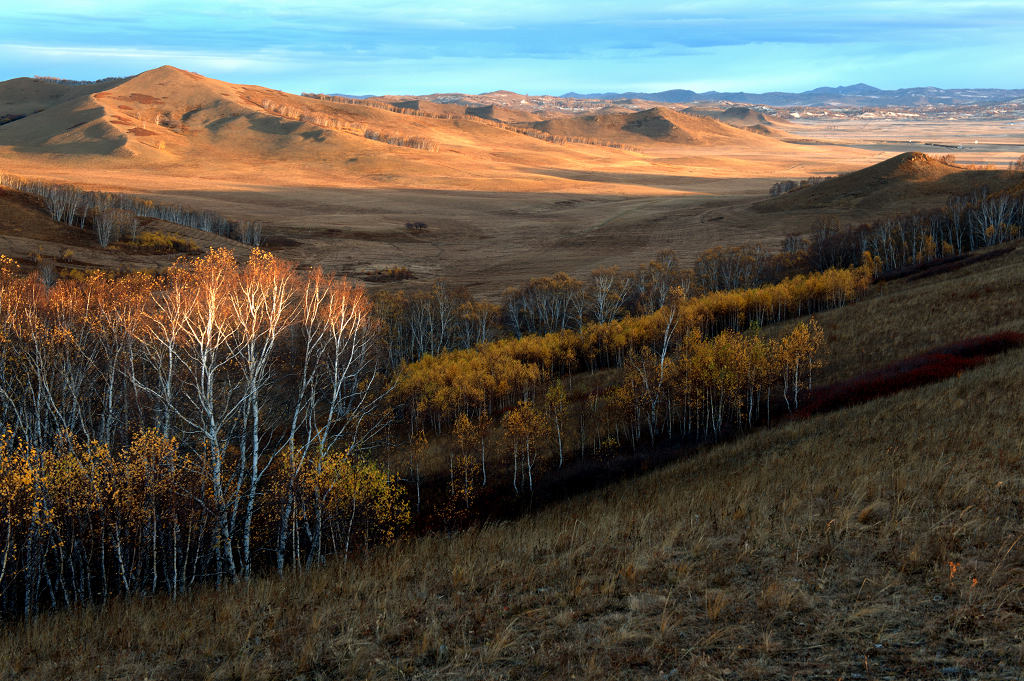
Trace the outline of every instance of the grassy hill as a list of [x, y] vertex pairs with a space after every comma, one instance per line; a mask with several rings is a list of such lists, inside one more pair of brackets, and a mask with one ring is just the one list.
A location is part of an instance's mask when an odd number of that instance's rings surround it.
[[1020, 177], [1007, 171], [982, 170], [968, 169], [919, 152], [906, 152], [860, 170], [805, 186], [756, 204], [755, 209], [765, 212], [827, 210], [850, 208], [875, 209], [884, 208], [888, 210], [929, 207], [944, 200], [952, 193], [963, 194], [981, 190], [994, 191], [1020, 183]]
[[604, 113], [594, 115], [556, 118], [533, 124], [536, 128], [555, 135], [603, 139], [634, 144], [648, 144], [655, 142], [703, 146], [710, 145], [739, 144], [753, 148], [777, 146], [782, 144], [708, 117], [691, 115], [662, 107], [655, 107], [644, 111], [625, 113]]
[[[449, 535], [432, 535], [314, 570], [179, 597], [113, 603], [103, 608], [45, 616], [28, 626], [8, 628], [0, 639], [0, 660], [9, 661], [5, 678], [307, 679], [349, 678], [1019, 678], [1024, 671], [1024, 441], [1017, 425], [1024, 419], [1024, 351], [1014, 350], [954, 378], [828, 414], [789, 422], [701, 452], [661, 470], [551, 506], [521, 519]], [[819, 315], [833, 354], [823, 380], [846, 378], [939, 345], [998, 331], [1024, 331], [1024, 252], [1020, 250], [936, 276], [882, 283], [867, 300]]]
[[238, 242], [212, 233], [152, 218], [139, 218], [135, 240], [127, 234], [110, 248], [101, 248], [94, 232], [52, 220], [47, 213], [42, 199], [20, 192], [0, 187], [0, 252], [25, 265], [51, 267], [64, 271], [102, 269], [114, 271], [139, 269], [154, 270], [166, 267], [185, 251], [199, 252], [212, 248], [228, 248], [241, 257], [249, 250]]

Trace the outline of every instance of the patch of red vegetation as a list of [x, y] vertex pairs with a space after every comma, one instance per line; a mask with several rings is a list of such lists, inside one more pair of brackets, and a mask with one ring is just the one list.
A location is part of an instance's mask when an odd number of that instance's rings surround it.
[[136, 127], [128, 130], [129, 133], [139, 136], [150, 136], [157, 135], [158, 133], [138, 127]]
[[158, 104], [162, 103], [163, 99], [140, 93], [132, 93], [128, 96], [130, 101], [146, 104]]
[[1013, 252], [1017, 246], [1009, 246], [992, 250], [984, 253], [973, 255], [962, 254], [950, 256], [914, 265], [910, 265], [895, 271], [881, 274], [877, 277], [877, 281], [887, 281], [904, 278], [914, 280], [949, 272], [980, 262], [993, 259]]
[[1012, 332], [1003, 332], [996, 334], [969, 339], [902, 360], [876, 371], [814, 390], [809, 401], [797, 411], [796, 416], [804, 417], [866, 402], [912, 388], [947, 379], [982, 364], [990, 357], [1024, 345], [1024, 334]]
[[119, 109], [133, 111], [133, 107], [126, 105], [119, 105], [118, 107]]

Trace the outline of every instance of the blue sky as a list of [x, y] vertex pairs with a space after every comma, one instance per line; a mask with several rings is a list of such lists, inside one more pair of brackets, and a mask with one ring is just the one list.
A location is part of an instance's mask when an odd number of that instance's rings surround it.
[[276, 0], [76, 0], [5, 0], [0, 13], [0, 80], [27, 75], [49, 75], [75, 79], [131, 75], [166, 63], [228, 81], [260, 84], [285, 90], [367, 94], [417, 94], [508, 89], [531, 94], [608, 91], [657, 91], [679, 87], [697, 90], [788, 91], [862, 82], [885, 88], [920, 86], [1024, 88], [1024, 0], [794, 2], [789, 0], [758, 2], [731, 0], [681, 2], [524, 0], [520, 2], [401, 0], [386, 1]]

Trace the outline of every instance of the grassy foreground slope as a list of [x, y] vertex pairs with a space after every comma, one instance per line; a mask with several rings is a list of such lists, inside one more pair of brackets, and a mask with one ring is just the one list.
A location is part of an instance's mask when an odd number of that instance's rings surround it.
[[[262, 579], [216, 592], [197, 591], [179, 600], [140, 600], [42, 618], [28, 626], [11, 625], [0, 640], [0, 673], [5, 678], [309, 679], [322, 678], [1019, 678], [1024, 671], [1024, 470], [1024, 351], [1015, 350], [955, 378], [847, 409], [761, 431], [635, 480], [561, 503], [521, 520], [447, 536], [436, 535], [283, 580]], [[1018, 251], [935, 277], [885, 284], [875, 297], [819, 317], [834, 343], [833, 372], [837, 378], [967, 336], [1024, 328], [1024, 256]]]

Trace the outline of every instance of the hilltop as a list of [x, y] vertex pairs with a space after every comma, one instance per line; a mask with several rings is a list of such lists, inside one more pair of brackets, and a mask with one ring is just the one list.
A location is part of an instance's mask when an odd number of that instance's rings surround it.
[[866, 210], [889, 210], [930, 207], [937, 202], [942, 202], [951, 194], [966, 194], [984, 187], [991, 191], [1011, 186], [1019, 182], [1020, 178], [1006, 171], [974, 170], [965, 168], [943, 159], [916, 152], [907, 152], [863, 169], [796, 189], [781, 195], [756, 204], [755, 209], [767, 212], [803, 210], [828, 210], [850, 208]]
[[556, 135], [571, 137], [593, 137], [627, 143], [640, 144], [655, 142], [705, 146], [716, 145], [741, 144], [753, 148], [773, 145], [762, 137], [726, 124], [710, 117], [696, 116], [662, 107], [656, 107], [633, 113], [615, 113], [570, 117], [563, 117], [535, 123], [534, 127]]
[[765, 134], [786, 134], [781, 128], [785, 125], [780, 119], [764, 112], [747, 106], [730, 106], [726, 108], [716, 108], [699, 106], [685, 108], [683, 112], [698, 116], [706, 116], [730, 125]]

